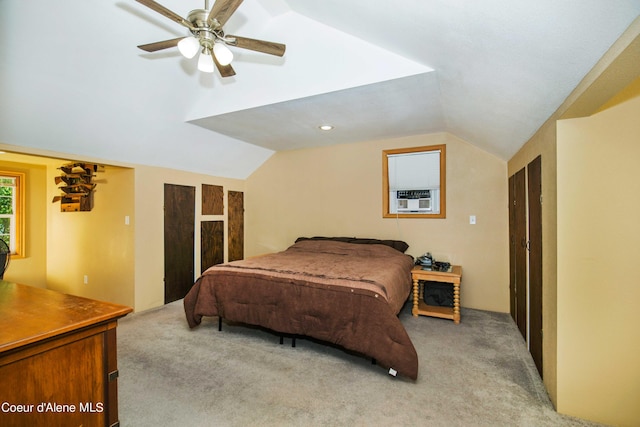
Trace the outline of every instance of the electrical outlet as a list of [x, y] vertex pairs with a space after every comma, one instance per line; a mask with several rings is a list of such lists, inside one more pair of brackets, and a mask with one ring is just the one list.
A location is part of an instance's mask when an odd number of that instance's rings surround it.
[[83, 280], [83, 282], [85, 285], [88, 284], [88, 275], [84, 275]]

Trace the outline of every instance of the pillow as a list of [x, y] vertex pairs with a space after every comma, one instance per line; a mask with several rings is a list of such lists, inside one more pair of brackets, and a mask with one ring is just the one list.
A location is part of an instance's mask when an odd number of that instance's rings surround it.
[[382, 240], [371, 238], [342, 237], [327, 237], [318, 236], [314, 237], [300, 237], [296, 239], [296, 243], [300, 241], [307, 240], [330, 240], [343, 242], [347, 243], [362, 244], [380, 244], [388, 246], [399, 251], [403, 253], [407, 250], [409, 246], [406, 242], [397, 240]]

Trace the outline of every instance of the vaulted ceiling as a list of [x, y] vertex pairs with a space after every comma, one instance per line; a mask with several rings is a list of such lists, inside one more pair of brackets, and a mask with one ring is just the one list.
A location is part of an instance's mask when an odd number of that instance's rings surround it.
[[[183, 27], [133, 0], [106, 1], [66, 0], [62, 1], [0, 0], [0, 143], [65, 154], [72, 158], [90, 157], [111, 161], [167, 167], [225, 177], [246, 178], [276, 151], [444, 131], [450, 132], [507, 161], [555, 110], [640, 13], [640, 0], [515, 0], [403, 0], [392, 2], [377, 0], [245, 0], [225, 26], [226, 33], [284, 43], [288, 47], [283, 59], [233, 47], [235, 76], [228, 78], [198, 72], [195, 60], [184, 59], [175, 48], [149, 54], [138, 49], [138, 45], [187, 35]], [[205, 5], [203, 0], [156, 0], [181, 16]], [[332, 132], [322, 132], [317, 127], [325, 122], [336, 126]]]

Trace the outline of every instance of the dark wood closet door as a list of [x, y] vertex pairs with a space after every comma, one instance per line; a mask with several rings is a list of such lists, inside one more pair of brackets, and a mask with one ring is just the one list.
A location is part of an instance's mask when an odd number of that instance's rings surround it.
[[210, 267], [224, 262], [224, 221], [203, 221], [201, 224], [201, 274]]
[[164, 189], [164, 251], [165, 279], [165, 304], [183, 298], [194, 283], [194, 261], [195, 257], [194, 242], [195, 220], [195, 187], [165, 184]]
[[240, 260], [244, 258], [244, 213], [243, 192], [228, 191], [228, 261]]
[[516, 277], [515, 234], [515, 175], [512, 175], [508, 181], [509, 227], [509, 269], [510, 307], [510, 315], [517, 324], [516, 303], [516, 295], [515, 291]]
[[224, 211], [224, 195], [222, 186], [202, 184], [202, 215], [223, 215]]
[[542, 345], [542, 308], [543, 304], [542, 298], [542, 206], [541, 157], [539, 156], [527, 166], [528, 186], [529, 242], [529, 348], [540, 375], [542, 376], [542, 360], [543, 356]]
[[527, 295], [526, 281], [527, 277], [526, 260], [526, 181], [525, 169], [524, 168], [509, 178], [509, 208], [510, 260], [510, 308], [511, 314], [525, 340], [527, 335]]

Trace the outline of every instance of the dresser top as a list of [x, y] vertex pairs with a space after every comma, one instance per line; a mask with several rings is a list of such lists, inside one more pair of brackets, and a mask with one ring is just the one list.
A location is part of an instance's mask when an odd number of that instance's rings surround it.
[[54, 291], [0, 280], [0, 353], [66, 333], [105, 322], [109, 322], [124, 316], [132, 311], [131, 307], [65, 294]]

